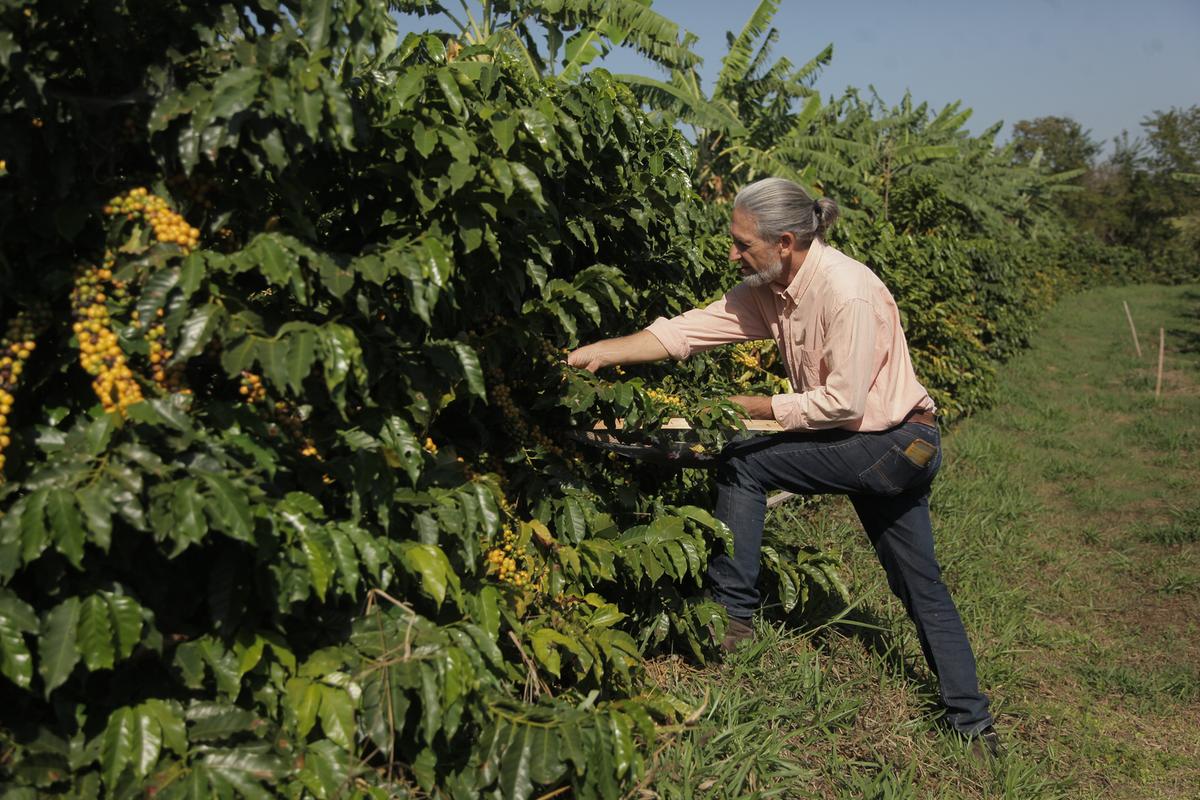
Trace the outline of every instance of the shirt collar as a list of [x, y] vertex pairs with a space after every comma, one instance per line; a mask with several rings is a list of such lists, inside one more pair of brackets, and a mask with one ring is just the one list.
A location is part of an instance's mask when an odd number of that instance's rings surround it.
[[782, 290], [774, 289], [781, 299], [790, 300], [792, 304], [797, 304], [809, 286], [817, 270], [818, 265], [827, 246], [814, 237], [809, 247], [804, 260], [798, 272], [789, 285]]

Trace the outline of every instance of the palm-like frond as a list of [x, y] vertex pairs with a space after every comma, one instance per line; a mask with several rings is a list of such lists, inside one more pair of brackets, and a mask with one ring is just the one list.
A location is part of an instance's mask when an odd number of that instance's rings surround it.
[[676, 82], [667, 82], [645, 76], [629, 74], [619, 74], [614, 77], [630, 85], [640, 100], [653, 108], [670, 111], [680, 118], [697, 127], [734, 136], [743, 135], [748, 131], [733, 112], [719, 103], [711, 101], [693, 88]]
[[746, 79], [752, 61], [754, 44], [766, 31], [779, 7], [779, 0], [761, 0], [747, 21], [740, 34], [729, 43], [729, 52], [722, 61], [722, 67], [717, 77], [715, 95]]
[[794, 72], [792, 78], [796, 82], [810, 86], [819, 73], [820, 69], [831, 63], [833, 55], [833, 44], [829, 43], [824, 49]]
[[682, 31], [677, 24], [638, 0], [534, 0], [526, 4], [536, 9], [536, 17], [541, 23], [569, 30], [589, 28], [618, 43], [630, 46], [650, 59], [671, 69], [686, 69], [697, 66], [702, 60], [689, 48], [694, 38]]

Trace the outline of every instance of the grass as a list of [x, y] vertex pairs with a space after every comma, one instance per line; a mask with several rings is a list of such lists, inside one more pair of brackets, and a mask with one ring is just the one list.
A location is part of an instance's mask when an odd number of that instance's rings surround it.
[[[935, 681], [924, 665], [912, 626], [893, 597], [848, 504], [839, 498], [801, 508], [780, 506], [768, 521], [778, 535], [814, 544], [839, 557], [855, 604], [832, 621], [809, 620], [797, 626], [758, 620], [756, 641], [721, 664], [702, 667], [673, 657], [650, 662], [649, 681], [704, 708], [701, 716], [660, 750], [641, 796], [669, 798], [1196, 798], [1200, 792], [1200, 458], [1200, 288], [1145, 286], [1095, 291], [1069, 299], [1048, 316], [1031, 349], [1003, 367], [1000, 404], [957, 425], [945, 438], [946, 460], [932, 499], [940, 561], [975, 648], [981, 683], [990, 696], [1007, 752], [1001, 759], [980, 764], [939, 724]], [[1157, 330], [1168, 331], [1163, 397], [1154, 400]], [[1134, 355], [1120, 302], [1127, 299], [1142, 335], [1143, 359]]]

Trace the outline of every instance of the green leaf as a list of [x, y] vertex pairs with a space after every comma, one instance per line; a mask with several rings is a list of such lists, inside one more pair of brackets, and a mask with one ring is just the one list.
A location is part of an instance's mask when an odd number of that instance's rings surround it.
[[253, 101], [258, 91], [260, 83], [260, 75], [257, 69], [252, 67], [239, 67], [228, 70], [221, 74], [213, 86], [212, 116], [216, 118], [229, 118], [247, 109]]
[[110, 715], [100, 741], [100, 763], [105, 785], [111, 790], [115, 789], [122, 774], [135, 757], [136, 720], [134, 711], [127, 707], [116, 710]]
[[12, 30], [4, 30], [0, 32], [0, 62], [7, 71], [10, 67], [11, 56], [15, 53], [20, 52], [22, 48], [17, 44], [14, 36]]
[[319, 714], [323, 731], [330, 740], [347, 750], [353, 749], [355, 732], [354, 703], [346, 689], [321, 685], [320, 690], [321, 696]]
[[137, 308], [141, 320], [155, 320], [158, 310], [166, 306], [166, 299], [171, 290], [175, 288], [180, 279], [180, 268], [166, 268], [153, 273], [141, 290], [138, 301]]
[[413, 143], [422, 158], [427, 158], [432, 154], [433, 150], [437, 143], [438, 138], [436, 129], [425, 127], [421, 122], [417, 122], [413, 129]]
[[561, 661], [560, 655], [555, 647], [554, 630], [547, 628], [542, 628], [535, 630], [531, 637], [532, 648], [537, 659], [554, 677], [560, 677]]
[[6, 589], [0, 589], [0, 672], [21, 688], [28, 689], [32, 683], [33, 667], [32, 658], [23, 634], [36, 632], [38, 628], [38, 621], [33, 607], [23, 601], [16, 595]]
[[78, 631], [78, 643], [83, 659], [89, 670], [112, 669], [115, 660], [114, 635], [109, 605], [101, 595], [92, 595], [83, 600]]
[[25, 509], [20, 516], [21, 530], [22, 559], [26, 563], [32, 562], [43, 552], [48, 543], [50, 538], [45, 525], [45, 510], [50, 490], [43, 488], [39, 488], [27, 496]]
[[466, 380], [469, 392], [486, 402], [486, 389], [482, 368], [476, 351], [464, 342], [443, 340], [432, 343], [427, 350], [434, 362], [442, 372], [461, 377]]
[[298, 734], [306, 737], [315, 725], [322, 697], [321, 685], [307, 678], [291, 678], [286, 683], [285, 690], [288, 707], [296, 717]]
[[162, 738], [162, 743], [175, 754], [181, 757], [186, 754], [188, 744], [186, 732], [186, 725], [180, 705], [176, 702], [157, 699], [149, 699], [138, 707], [140, 712], [153, 718], [158, 725]]
[[517, 126], [519, 122], [519, 117], [507, 115], [502, 117], [498, 116], [492, 118], [489, 122], [491, 132], [499, 147], [502, 154], [507, 154], [513, 143]]
[[500, 794], [507, 800], [524, 800], [532, 795], [533, 787], [530, 771], [531, 752], [528, 726], [518, 725], [513, 737], [501, 759], [499, 782]]
[[93, 484], [78, 491], [75, 496], [84, 515], [89, 540], [106, 553], [111, 543], [113, 504], [109, 488], [101, 484]]
[[571, 542], [577, 544], [586, 538], [588, 529], [586, 516], [578, 500], [570, 497], [563, 501], [557, 523], [557, 534]]
[[353, 330], [340, 324], [327, 323], [317, 329], [322, 353], [322, 366], [327, 388], [339, 409], [344, 409], [345, 403], [347, 377], [353, 374], [359, 383], [364, 386], [367, 382], [367, 374], [362, 359], [362, 349]]
[[499, 628], [501, 619], [499, 607], [500, 599], [499, 591], [493, 586], [486, 586], [479, 592], [478, 608], [479, 612], [478, 623], [493, 641], [497, 641], [499, 634]]
[[356, 593], [359, 577], [359, 563], [354, 545], [346, 531], [339, 527], [330, 526], [326, 530], [329, 540], [333, 557], [347, 593], [353, 597]]
[[422, 590], [440, 606], [444, 600], [448, 587], [458, 594], [459, 579], [452, 569], [444, 552], [436, 545], [413, 542], [397, 542], [396, 547], [400, 562], [410, 574], [419, 576]]
[[614, 747], [613, 757], [615, 762], [617, 778], [622, 778], [629, 770], [636, 753], [636, 750], [632, 735], [632, 721], [625, 715], [619, 712], [613, 712], [609, 718], [611, 724]]
[[172, 495], [174, 527], [170, 534], [180, 544], [175, 553], [180, 552], [187, 543], [200, 543], [209, 530], [204, 510], [204, 502], [198, 490], [198, 481], [190, 478], [176, 482]]
[[286, 339], [286, 355], [285, 360], [288, 386], [298, 395], [302, 392], [302, 382], [311, 370], [315, 357], [317, 337], [311, 330], [301, 330], [293, 333]]
[[238, 661], [237, 672], [239, 679], [257, 666], [263, 655], [266, 643], [265, 639], [258, 635], [245, 634], [239, 636], [234, 648], [234, 653]]
[[252, 712], [229, 704], [210, 702], [195, 702], [187, 709], [186, 716], [189, 723], [188, 736], [193, 741], [219, 740], [249, 730], [256, 717]]
[[394, 468], [403, 468], [411, 481], [415, 484], [420, 474], [423, 460], [423, 451], [419, 442], [406, 421], [396, 415], [386, 420], [380, 432], [380, 439], [385, 444], [384, 455], [389, 465]]
[[301, 548], [304, 554], [311, 584], [319, 599], [324, 600], [334, 568], [327, 535], [324, 529], [306, 521], [304, 525], [299, 528]]
[[51, 692], [66, 681], [79, 659], [77, 644], [77, 632], [81, 611], [81, 605], [78, 597], [71, 597], [61, 603], [46, 614], [42, 621], [38, 648], [39, 672], [44, 682], [44, 694], [48, 698]]
[[130, 762], [136, 775], [143, 778], [149, 774], [157, 762], [161, 751], [163, 740], [162, 730], [156, 718], [140, 707], [134, 709], [134, 728]]
[[325, 97], [323, 92], [315, 91], [300, 91], [294, 95], [295, 100], [294, 111], [297, 119], [304, 128], [310, 138], [314, 141], [319, 140], [323, 106]]
[[[331, 741], [321, 740], [308, 747], [299, 777], [304, 786], [319, 800], [335, 800], [346, 796], [346, 787], [351, 784], [350, 769], [351, 756], [339, 748]], [[365, 796], [371, 796], [368, 792]]]
[[467, 119], [468, 113], [454, 75], [449, 69], [444, 68], [437, 71], [435, 77], [453, 115], [461, 120]]
[[544, 785], [552, 784], [559, 780], [566, 768], [559, 754], [559, 728], [535, 727], [530, 729], [529, 739], [530, 759], [530, 776], [533, 783]]
[[248, 499], [245, 494], [236, 487], [231, 480], [223, 475], [212, 473], [200, 473], [199, 477], [208, 487], [210, 491], [207, 507], [211, 520], [217, 528], [227, 535], [239, 541], [252, 542], [253, 520]]
[[121, 659], [128, 658], [141, 640], [144, 620], [142, 607], [131, 597], [104, 591], [103, 595], [107, 601], [116, 648], [116, 658]]
[[84, 552], [84, 533], [82, 519], [73, 493], [67, 489], [57, 488], [51, 491], [47, 501], [47, 513], [51, 526], [56, 547], [76, 569], [81, 569]]
[[251, 800], [272, 800], [276, 795], [263, 789], [259, 781], [275, 782], [289, 770], [286, 764], [279, 756], [260, 750], [256, 751], [242, 746], [231, 750], [211, 751], [204, 755], [203, 762], [206, 767], [236, 788], [237, 792]]
[[208, 303], [193, 310], [181, 326], [178, 343], [169, 362], [171, 365], [183, 363], [196, 354], [211, 340], [224, 317], [224, 309], [216, 304]]
[[538, 178], [527, 166], [517, 162], [509, 162], [509, 166], [515, 185], [519, 187], [533, 199], [538, 208], [544, 209], [547, 205], [542, 193], [541, 184]]

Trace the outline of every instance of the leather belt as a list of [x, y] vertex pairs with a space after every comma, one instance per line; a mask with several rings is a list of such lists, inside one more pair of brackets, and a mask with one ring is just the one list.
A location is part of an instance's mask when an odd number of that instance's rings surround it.
[[937, 422], [936, 415], [932, 412], [923, 409], [915, 408], [905, 417], [901, 424], [913, 422], [937, 428]]

